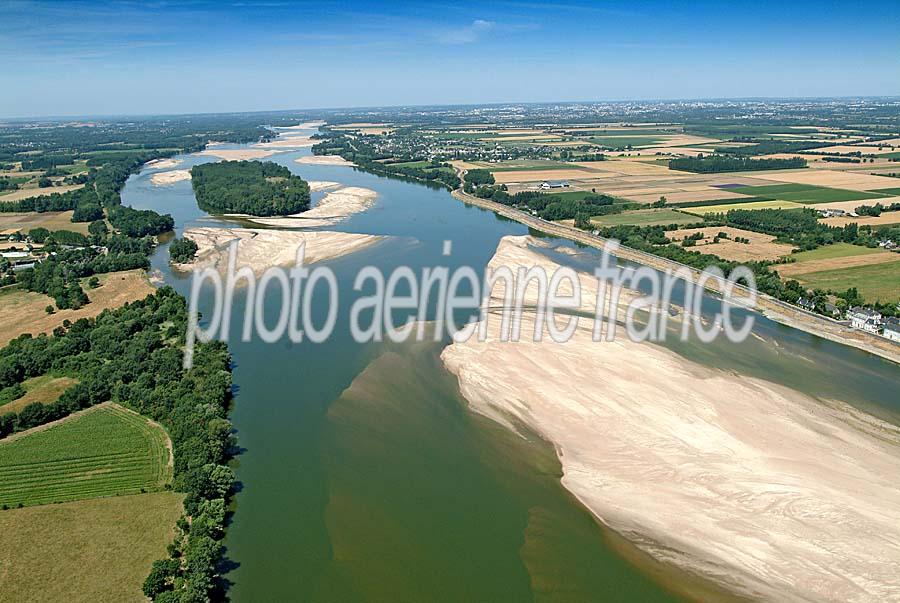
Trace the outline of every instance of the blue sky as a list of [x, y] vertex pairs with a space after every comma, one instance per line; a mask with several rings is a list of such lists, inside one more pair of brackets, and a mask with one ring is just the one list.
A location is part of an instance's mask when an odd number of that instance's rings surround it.
[[760, 97], [900, 95], [900, 2], [815, 1], [747, 2], [545, 2], [519, 1], [438, 3], [233, 1], [229, 2], [52, 2], [1, 0], [0, 9], [0, 116], [178, 113], [392, 105], [591, 100]]

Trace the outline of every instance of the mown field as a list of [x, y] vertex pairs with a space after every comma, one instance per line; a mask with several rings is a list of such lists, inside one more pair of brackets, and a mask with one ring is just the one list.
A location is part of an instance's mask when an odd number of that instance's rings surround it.
[[900, 298], [900, 259], [895, 262], [889, 262], [871, 265], [820, 271], [799, 275], [794, 278], [806, 286], [843, 291], [851, 287], [856, 287], [862, 297], [868, 301], [895, 302]]
[[102, 404], [54, 424], [12, 436], [0, 442], [0, 505], [11, 507], [45, 504], [97, 497], [137, 493], [161, 489], [171, 478], [170, 456], [167, 435], [163, 429], [137, 414], [112, 404]]
[[728, 188], [729, 191], [752, 196], [761, 196], [774, 198], [780, 200], [811, 204], [876, 199], [889, 196], [883, 193], [858, 191], [801, 184], [784, 184], [780, 185], [751, 186]]
[[78, 382], [79, 380], [64, 376], [56, 377], [48, 374], [28, 379], [22, 383], [26, 393], [19, 398], [5, 403], [0, 402], [0, 414], [11, 412], [19, 412], [28, 405], [37, 402], [48, 404], [57, 400], [65, 390]]
[[2, 539], [0, 550], [0, 603], [145, 602], [141, 587], [154, 560], [166, 557], [166, 546], [174, 539], [174, 525], [182, 513], [182, 494], [171, 492], [153, 493], [94, 499], [0, 511], [0, 532]]
[[602, 146], [616, 149], [628, 146], [634, 147], [655, 145], [665, 141], [666, 138], [651, 136], [617, 136], [611, 135], [609, 136], [592, 136], [586, 139], [589, 142]]
[[[795, 262], [806, 262], [820, 260], [885, 253], [881, 248], [869, 248], [842, 242], [829, 245], [824, 245], [812, 250], [795, 253], [791, 255]], [[900, 255], [898, 255], [898, 260], [900, 260]]]
[[698, 218], [678, 211], [662, 208], [664, 209], [642, 209], [604, 216], [592, 217], [592, 223], [604, 226], [632, 225], [639, 226], [647, 226], [677, 224], [689, 224], [699, 222]]

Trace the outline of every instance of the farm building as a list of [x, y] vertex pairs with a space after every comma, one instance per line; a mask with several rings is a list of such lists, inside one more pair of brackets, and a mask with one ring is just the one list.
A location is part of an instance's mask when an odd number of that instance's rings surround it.
[[872, 333], [877, 333], [882, 321], [882, 315], [876, 311], [861, 307], [852, 307], [848, 312], [848, 317], [851, 322], [851, 327]]
[[570, 185], [568, 180], [550, 180], [541, 182], [540, 188], [544, 190], [560, 188], [566, 188], [570, 186]]
[[893, 317], [889, 317], [884, 321], [883, 336], [895, 342], [900, 343], [900, 319]]

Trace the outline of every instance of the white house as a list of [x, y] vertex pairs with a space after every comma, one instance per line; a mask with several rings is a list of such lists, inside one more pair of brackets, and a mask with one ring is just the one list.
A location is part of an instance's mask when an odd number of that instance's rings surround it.
[[848, 311], [847, 315], [851, 322], [851, 327], [872, 333], [877, 333], [881, 325], [882, 317], [880, 313], [870, 309], [861, 307], [853, 307]]
[[900, 343], [900, 319], [894, 317], [890, 317], [885, 320], [883, 330], [883, 336], [888, 339]]
[[557, 188], [565, 188], [570, 186], [569, 181], [565, 180], [550, 180], [546, 181], [543, 181], [540, 186], [540, 189], [545, 190]]

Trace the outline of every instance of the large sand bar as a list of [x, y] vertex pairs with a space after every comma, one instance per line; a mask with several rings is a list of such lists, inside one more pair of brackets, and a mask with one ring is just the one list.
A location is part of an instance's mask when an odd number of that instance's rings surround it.
[[[474, 410], [510, 426], [523, 423], [556, 445], [564, 471], [563, 482], [598, 518], [658, 558], [700, 573], [738, 591], [771, 601], [884, 601], [900, 597], [900, 430], [838, 401], [822, 401], [770, 382], [703, 367], [657, 345], [631, 342], [621, 332], [614, 342], [592, 342], [591, 321], [582, 319], [574, 337], [565, 344], [497, 341], [496, 333], [485, 342], [452, 343], [441, 355], [447, 367], [458, 376], [461, 391]], [[541, 244], [527, 237], [504, 237], [491, 264], [508, 266], [546, 264], [546, 258], [528, 247]], [[583, 277], [588, 290], [593, 278]]]

